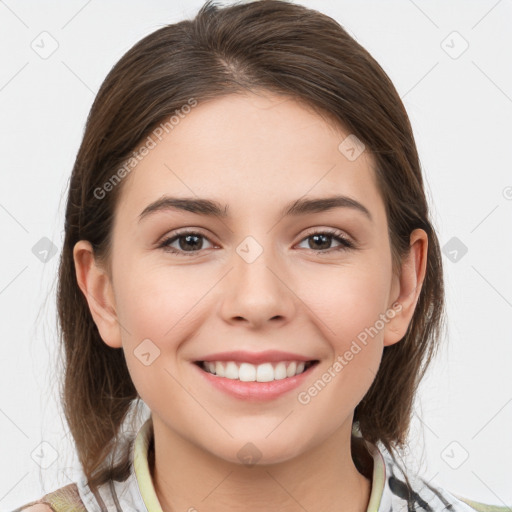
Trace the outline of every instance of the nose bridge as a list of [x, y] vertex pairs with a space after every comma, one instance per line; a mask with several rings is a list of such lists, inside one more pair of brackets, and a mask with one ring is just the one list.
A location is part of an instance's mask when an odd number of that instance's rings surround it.
[[281, 265], [276, 256], [275, 248], [271, 246], [272, 236], [258, 236], [258, 239], [251, 235], [247, 235], [238, 245], [235, 250], [234, 261], [235, 269], [235, 280], [241, 283], [250, 284], [253, 290], [259, 285], [264, 285], [265, 288], [269, 286], [278, 286], [279, 281], [275, 275]]
[[277, 256], [277, 251], [271, 245], [272, 236], [260, 236], [258, 241], [255, 236], [249, 235], [242, 240], [235, 248], [232, 260], [233, 268], [229, 280], [226, 284], [227, 288], [222, 300], [222, 312], [226, 320], [237, 318], [244, 318], [254, 324], [261, 323], [275, 317], [289, 317], [293, 303], [292, 292], [284, 283], [286, 279], [286, 272], [282, 263]]

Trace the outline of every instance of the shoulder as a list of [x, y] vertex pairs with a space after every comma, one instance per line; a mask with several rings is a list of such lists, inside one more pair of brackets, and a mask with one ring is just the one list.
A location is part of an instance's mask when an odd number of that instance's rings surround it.
[[27, 503], [15, 509], [13, 512], [66, 512], [72, 510], [75, 512], [88, 512], [79, 494], [77, 485], [76, 483], [72, 483], [57, 489], [45, 495], [39, 499]]
[[407, 471], [406, 466], [399, 462], [385, 450], [381, 449], [385, 464], [384, 491], [382, 496], [388, 510], [425, 510], [433, 512], [443, 511], [458, 512], [511, 512], [511, 507], [486, 504], [461, 496], [428, 481], [419, 474]]
[[512, 507], [491, 505], [479, 502], [474, 501], [468, 498], [463, 497], [454, 495], [457, 499], [463, 502], [468, 505], [472, 509], [479, 512], [501, 512], [510, 511]]
[[53, 512], [51, 507], [49, 505], [41, 503], [36, 504], [22, 507], [17, 509], [13, 512], [19, 511], [28, 512]]

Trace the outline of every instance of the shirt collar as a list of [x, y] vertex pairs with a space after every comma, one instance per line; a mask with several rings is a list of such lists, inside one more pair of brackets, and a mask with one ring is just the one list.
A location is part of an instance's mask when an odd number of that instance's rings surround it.
[[[148, 511], [155, 512], [163, 512], [161, 505], [157, 497], [155, 489], [152, 480], [148, 462], [148, 458], [149, 446], [152, 441], [153, 433], [152, 417], [150, 416], [142, 426], [139, 431], [134, 442], [133, 455], [133, 467], [141, 497]], [[373, 471], [371, 492], [367, 512], [377, 512], [385, 509], [385, 503], [381, 503], [385, 486], [386, 472], [386, 462], [380, 450], [373, 444], [365, 441], [367, 447], [373, 459]], [[358, 431], [353, 429], [353, 435], [359, 435]]]
[[141, 497], [148, 511], [163, 512], [162, 508], [156, 494], [151, 477], [148, 461], [148, 455], [149, 447], [153, 434], [152, 417], [150, 416], [142, 426], [139, 431], [134, 442], [133, 455], [133, 466]]

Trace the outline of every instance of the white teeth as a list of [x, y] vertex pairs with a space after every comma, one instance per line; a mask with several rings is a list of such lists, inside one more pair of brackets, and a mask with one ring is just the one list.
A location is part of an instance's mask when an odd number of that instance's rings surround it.
[[273, 381], [274, 379], [274, 370], [271, 363], [266, 363], [258, 365], [257, 370], [256, 381], [261, 382], [266, 382]]
[[234, 362], [227, 362], [225, 369], [224, 377], [225, 377], [229, 379], [238, 379], [239, 377], [239, 373], [238, 368]]
[[287, 377], [287, 370], [286, 366], [284, 362], [279, 362], [276, 366], [274, 370], [274, 379], [277, 380], [281, 380]]
[[225, 376], [224, 367], [222, 363], [220, 362], [216, 362], [215, 365], [215, 374], [218, 376], [223, 377]]
[[288, 366], [287, 371], [287, 377], [291, 377], [295, 375], [296, 373], [297, 364], [295, 362], [291, 362]]
[[210, 373], [220, 377], [224, 377], [233, 380], [238, 380], [246, 382], [270, 382], [274, 380], [280, 380], [298, 375], [305, 371], [305, 361], [278, 362], [274, 365], [268, 362], [257, 365], [244, 362], [238, 363], [232, 361], [226, 362], [213, 362], [209, 361], [202, 364], [203, 369]]
[[229, 362], [228, 364], [233, 364], [237, 370], [235, 376], [231, 379], [238, 379], [245, 382], [251, 382], [256, 381], [256, 377], [257, 369], [254, 365], [247, 363], [241, 363], [239, 371], [235, 363]]

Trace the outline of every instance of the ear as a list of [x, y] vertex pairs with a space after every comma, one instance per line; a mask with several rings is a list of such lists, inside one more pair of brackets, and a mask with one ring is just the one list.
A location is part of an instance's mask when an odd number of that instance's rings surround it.
[[94, 253], [91, 243], [85, 240], [81, 240], [75, 244], [73, 251], [76, 272], [77, 282], [88, 303], [91, 314], [98, 329], [101, 337], [106, 344], [113, 348], [122, 348], [120, 329], [116, 314], [115, 303], [113, 289], [110, 277], [104, 268], [98, 265], [94, 257]]
[[426, 271], [428, 244], [428, 234], [422, 229], [415, 229], [410, 236], [410, 250], [402, 262], [400, 276], [394, 276], [393, 293], [390, 297], [396, 297], [388, 309], [395, 312], [395, 317], [387, 316], [392, 319], [386, 324], [384, 332], [384, 347], [398, 342], [404, 337], [406, 333], [414, 313], [421, 290]]

